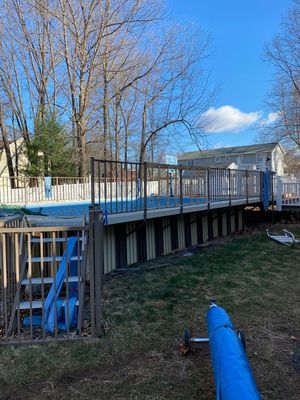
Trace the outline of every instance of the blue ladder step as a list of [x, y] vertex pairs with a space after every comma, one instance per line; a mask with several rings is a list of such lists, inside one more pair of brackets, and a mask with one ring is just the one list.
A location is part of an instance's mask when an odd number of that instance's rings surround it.
[[[54, 261], [57, 262], [61, 262], [63, 258], [63, 256], [58, 256], [56, 257], [50, 256], [48, 257], [32, 257], [31, 260], [32, 263], [39, 263], [43, 261], [44, 262], [50, 262]], [[72, 256], [72, 257], [68, 259], [72, 261], [82, 260], [82, 259], [81, 255], [80, 257], [76, 256]], [[28, 259], [26, 261], [28, 264]]]
[[[31, 280], [28, 278], [23, 279], [21, 283], [23, 285], [30, 285], [30, 284], [34, 285], [38, 285], [43, 283], [46, 284], [51, 284], [54, 282], [54, 278], [50, 277], [44, 277], [43, 279], [41, 278], [31, 278]], [[70, 283], [75, 282], [77, 283], [81, 281], [81, 278], [77, 276], [69, 276], [68, 279], [66, 277], [64, 281], [66, 284], [67, 282]]]
[[[31, 243], [37, 244], [35, 243], [41, 243], [41, 240], [44, 243], [61, 243], [66, 242], [66, 238], [43, 238], [42, 240], [39, 238], [31, 238]], [[77, 240], [82, 241], [83, 239], [84, 238], [81, 237], [77, 238]]]
[[[43, 304], [42, 300], [33, 300], [31, 303], [31, 308], [34, 309], [41, 309], [43, 308]], [[20, 301], [19, 308], [21, 310], [29, 310], [30, 308], [30, 301], [22, 301], [21, 303]], [[67, 302], [68, 301], [64, 300], [63, 304], [64, 306]], [[77, 300], [76, 303], [77, 307], [79, 304], [79, 300]], [[44, 300], [44, 304], [45, 306], [45, 302]]]

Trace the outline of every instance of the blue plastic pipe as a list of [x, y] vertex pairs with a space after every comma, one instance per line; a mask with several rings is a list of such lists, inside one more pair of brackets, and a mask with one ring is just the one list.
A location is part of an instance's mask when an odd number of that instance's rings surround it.
[[207, 314], [207, 322], [212, 362], [213, 366], [217, 400], [251, 400], [262, 399], [258, 391], [254, 377], [248, 360], [245, 351], [227, 312], [222, 308], [214, 304], [210, 308]]

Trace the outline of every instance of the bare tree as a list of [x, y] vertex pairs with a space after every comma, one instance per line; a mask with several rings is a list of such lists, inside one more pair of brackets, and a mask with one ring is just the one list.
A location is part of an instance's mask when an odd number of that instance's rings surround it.
[[0, 128], [1, 136], [5, 153], [7, 161], [7, 164], [9, 175], [12, 179], [11, 180], [11, 187], [13, 188], [15, 187], [15, 183], [14, 176], [15, 176], [13, 164], [13, 160], [10, 148], [10, 141], [8, 135], [7, 129], [4, 120], [5, 122], [4, 116], [4, 112], [2, 104], [0, 104]]
[[295, 144], [300, 148], [300, 2], [297, 0], [282, 21], [280, 33], [276, 35], [272, 42], [265, 50], [265, 59], [274, 67], [274, 85], [272, 90], [268, 97], [267, 105], [273, 110], [275, 118], [268, 124], [262, 127], [262, 136], [265, 136], [284, 141], [290, 144]]
[[214, 93], [209, 87], [207, 77], [204, 68], [204, 64], [209, 54], [209, 36], [202, 34], [198, 35], [194, 32], [175, 26], [165, 34], [161, 48], [160, 58], [156, 60], [155, 68], [142, 80], [141, 85], [142, 99], [140, 149], [139, 161], [144, 162], [147, 146], [153, 146], [156, 136], [169, 135], [171, 129], [172, 135], [184, 131], [194, 137], [203, 134], [200, 122], [200, 117], [207, 109], [211, 103]]
[[[56, 12], [61, 25], [62, 33], [62, 39], [63, 57], [67, 73], [68, 88], [66, 88], [66, 94], [69, 99], [72, 111], [72, 118], [76, 130], [79, 164], [79, 173], [84, 175], [86, 170], [86, 153], [85, 149], [87, 137], [94, 126], [92, 122], [94, 113], [99, 107], [99, 98], [94, 95], [98, 89], [101, 93], [100, 107], [102, 111], [102, 125], [104, 140], [104, 154], [106, 158], [109, 123], [109, 103], [112, 99], [109, 90], [110, 82], [124, 66], [120, 54], [121, 48], [124, 55], [124, 41], [140, 24], [144, 25], [155, 18], [149, 1], [141, 0], [79, 0], [69, 1], [59, 0], [59, 6]], [[125, 89], [120, 87], [120, 91]]]
[[169, 137], [180, 136], [181, 132], [191, 136], [196, 143], [202, 136], [200, 115], [206, 110], [212, 99], [204, 66], [209, 52], [209, 37], [203, 33], [199, 35], [182, 26], [169, 27], [169, 21], [165, 16], [162, 2], [157, 0], [5, 0], [0, 27], [0, 93], [10, 112], [3, 114], [2, 123], [3, 128], [11, 123], [11, 117], [28, 144], [35, 133], [35, 121], [43, 120], [47, 114], [59, 114], [63, 121], [69, 123], [77, 153], [78, 172], [81, 176], [87, 174], [87, 159], [89, 154], [128, 161], [138, 149], [138, 158], [142, 163], [147, 157], [149, 150], [154, 159], [157, 143], [168, 143]]

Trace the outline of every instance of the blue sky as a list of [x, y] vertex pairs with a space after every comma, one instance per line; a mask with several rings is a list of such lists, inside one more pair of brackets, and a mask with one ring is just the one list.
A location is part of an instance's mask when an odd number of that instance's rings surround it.
[[257, 139], [257, 126], [267, 120], [273, 120], [272, 110], [265, 109], [264, 101], [272, 85], [272, 67], [263, 61], [263, 48], [280, 30], [280, 25], [282, 17], [292, 5], [292, 0], [167, 0], [168, 4], [175, 19], [185, 22], [192, 22], [211, 32], [213, 36], [212, 46], [215, 51], [210, 60], [213, 71], [213, 79], [222, 85], [222, 91], [218, 95], [213, 108], [209, 112], [208, 117], [212, 121], [213, 129], [218, 132], [209, 137], [209, 147], [215, 147], [230, 146], [254, 143]]

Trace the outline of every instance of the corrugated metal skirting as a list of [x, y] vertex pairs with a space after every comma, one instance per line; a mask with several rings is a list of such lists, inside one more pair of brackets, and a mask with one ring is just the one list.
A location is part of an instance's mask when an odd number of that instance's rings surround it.
[[105, 273], [110, 272], [119, 267], [125, 267], [140, 262], [153, 259], [161, 255], [168, 254], [177, 249], [182, 249], [206, 242], [211, 238], [215, 238], [239, 231], [243, 229], [243, 209], [232, 207], [206, 212], [196, 212], [188, 214], [163, 217], [150, 220], [125, 223], [106, 226], [104, 230], [104, 263]]

